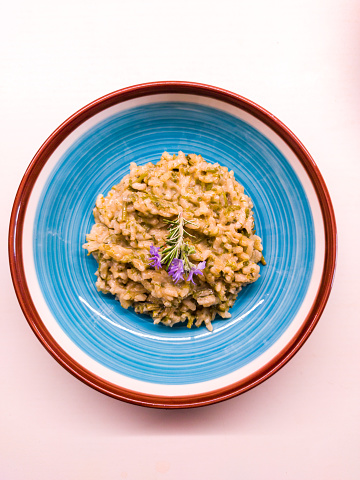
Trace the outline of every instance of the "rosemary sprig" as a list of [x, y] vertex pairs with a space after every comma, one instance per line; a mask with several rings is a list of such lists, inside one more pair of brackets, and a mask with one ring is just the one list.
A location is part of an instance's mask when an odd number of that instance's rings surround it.
[[184, 235], [195, 238], [195, 237], [188, 232], [184, 228], [187, 224], [196, 225], [193, 221], [184, 219], [181, 212], [180, 212], [176, 220], [173, 221], [165, 219], [164, 221], [170, 225], [169, 232], [166, 242], [167, 246], [162, 252], [162, 263], [168, 267], [173, 260], [179, 258], [184, 261], [184, 269], [186, 272], [190, 271], [191, 267], [188, 256], [196, 252], [195, 248], [184, 241]]
[[183, 218], [180, 212], [176, 220], [170, 220], [164, 219], [165, 222], [169, 224], [169, 231], [166, 242], [166, 246], [160, 254], [160, 248], [150, 246], [150, 260], [149, 265], [157, 269], [161, 268], [162, 265], [166, 265], [166, 269], [168, 273], [172, 278], [175, 283], [184, 280], [184, 272], [187, 276], [186, 281], [190, 281], [195, 284], [193, 277], [195, 275], [203, 275], [203, 270], [206, 265], [206, 260], [196, 265], [189, 261], [189, 255], [196, 253], [195, 247], [184, 241], [184, 236], [195, 237], [185, 230], [185, 226], [189, 224], [197, 226], [194, 222]]

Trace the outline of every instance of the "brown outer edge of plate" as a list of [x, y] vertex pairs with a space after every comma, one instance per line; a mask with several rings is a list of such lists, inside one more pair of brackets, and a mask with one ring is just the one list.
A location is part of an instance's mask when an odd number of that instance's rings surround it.
[[[42, 145], [32, 160], [23, 177], [16, 195], [11, 215], [9, 231], [9, 259], [12, 278], [16, 294], [22, 310], [31, 328], [40, 341], [57, 362], [82, 382], [107, 395], [137, 405], [159, 408], [181, 408], [198, 407], [226, 400], [242, 393], [256, 386], [271, 376], [288, 362], [306, 341], [318, 322], [327, 302], [332, 286], [336, 263], [337, 245], [336, 222], [331, 200], [326, 185], [318, 168], [309, 153], [298, 139], [283, 123], [270, 113], [252, 101], [226, 90], [204, 84], [176, 81], [163, 81], [136, 85], [115, 91], [96, 100], [79, 110], [59, 126]], [[186, 396], [162, 396], [146, 394], [126, 389], [105, 380], [86, 369], [67, 354], [57, 343], [47, 330], [37, 311], [30, 295], [24, 270], [22, 254], [22, 238], [25, 213], [32, 189], [43, 167], [56, 148], [73, 130], [93, 115], [111, 106], [134, 98], [157, 94], [173, 94], [173, 93], [205, 96], [225, 102], [246, 111], [262, 121], [282, 138], [297, 156], [309, 176], [317, 195], [322, 213], [325, 233], [325, 255], [323, 272], [317, 295], [305, 320], [294, 338], [271, 361], [249, 376], [228, 386], [201, 394]]]

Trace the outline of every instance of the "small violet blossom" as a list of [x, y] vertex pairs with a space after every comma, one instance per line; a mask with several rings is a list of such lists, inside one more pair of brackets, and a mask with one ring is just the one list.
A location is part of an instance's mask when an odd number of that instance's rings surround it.
[[206, 264], [206, 260], [197, 265], [197, 267], [195, 267], [191, 268], [187, 281], [191, 281], [194, 285], [195, 283], [193, 280], [193, 275], [203, 275], [203, 274], [202, 270], [205, 268]]
[[150, 247], [150, 255], [151, 253], [149, 265], [157, 269], [161, 268], [161, 255], [159, 252], [160, 248], [154, 247], [152, 244]]
[[176, 283], [180, 280], [184, 280], [183, 274], [184, 272], [184, 267], [183, 260], [177, 258], [172, 260], [168, 269], [168, 274], [172, 277], [174, 282]]

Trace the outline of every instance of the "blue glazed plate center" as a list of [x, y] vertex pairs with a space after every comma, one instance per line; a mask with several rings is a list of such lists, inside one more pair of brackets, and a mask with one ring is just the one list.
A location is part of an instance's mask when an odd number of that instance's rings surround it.
[[[36, 213], [33, 241], [35, 266], [43, 295], [54, 317], [70, 339], [93, 359], [112, 370], [135, 379], [162, 384], [189, 384], [213, 379], [232, 372], [249, 363], [267, 350], [284, 332], [291, 323], [302, 304], [310, 282], [314, 262], [315, 236], [311, 211], [307, 197], [299, 179], [282, 153], [261, 133], [243, 121], [225, 112], [202, 105], [179, 102], [169, 102], [140, 106], [114, 115], [101, 122], [79, 138], [64, 154], [52, 172], [43, 190]], [[207, 161], [219, 163], [234, 171], [236, 179], [245, 187], [245, 192], [253, 199], [256, 230], [263, 240], [266, 266], [261, 268], [261, 279], [240, 291], [230, 320], [215, 320], [212, 334], [203, 327], [189, 330], [184, 326], [170, 328], [152, 324], [151, 319], [122, 308], [113, 297], [97, 292], [95, 285], [96, 261], [81, 248], [93, 223], [92, 211], [98, 193], [105, 194], [128, 173], [130, 161], [140, 164], [158, 161], [164, 149], [171, 153], [183, 152], [201, 154]]]

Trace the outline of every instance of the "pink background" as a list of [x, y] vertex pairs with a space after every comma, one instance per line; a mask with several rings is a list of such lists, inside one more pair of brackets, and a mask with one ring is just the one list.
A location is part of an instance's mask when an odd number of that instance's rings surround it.
[[[168, 0], [138, 1], [67, 0], [56, 3], [42, 0], [22, 1], [3, 4], [0, 32], [1, 100], [1, 157], [2, 176], [1, 201], [1, 287], [0, 382], [0, 480], [64, 480], [117, 480], [252, 479], [281, 479], [354, 480], [359, 478], [360, 402], [360, 284], [359, 280], [360, 134], [360, 3], [355, 0], [315, 0], [266, 2], [184, 0], [175, 4]], [[221, 404], [185, 411], [158, 411], [125, 404], [107, 397], [82, 384], [58, 365], [38, 342], [22, 314], [11, 283], [7, 257], [7, 231], [12, 202], [25, 169], [44, 140], [66, 118], [87, 103], [107, 93], [129, 85], [156, 80], [189, 80], [223, 87], [251, 99], [273, 113], [297, 135], [311, 153], [325, 178], [334, 204], [339, 233], [338, 265], [332, 294], [318, 326], [299, 353], [275, 376], [246, 394]]]

